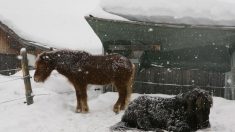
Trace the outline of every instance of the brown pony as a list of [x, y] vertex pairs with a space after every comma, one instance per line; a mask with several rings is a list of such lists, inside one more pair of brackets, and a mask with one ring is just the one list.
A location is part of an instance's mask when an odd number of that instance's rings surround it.
[[61, 74], [68, 78], [68, 80], [72, 83], [75, 88], [77, 99], [77, 105], [76, 112], [80, 112], [85, 113], [89, 111], [89, 108], [87, 104], [87, 93], [86, 89], [88, 84], [96, 84], [98, 85], [113, 84], [116, 88], [119, 94], [119, 98], [113, 108], [114, 113], [119, 113], [120, 110], [124, 110], [128, 103], [132, 91], [132, 87], [135, 70], [135, 66], [130, 61], [130, 60], [125, 57], [118, 54], [107, 55], [103, 56], [95, 56], [83, 51], [63, 50], [59, 50], [57, 51], [52, 51], [41, 53], [37, 58], [35, 66], [36, 70], [34, 76], [34, 80], [37, 82], [44, 82], [49, 76], [53, 70], [57, 70]]

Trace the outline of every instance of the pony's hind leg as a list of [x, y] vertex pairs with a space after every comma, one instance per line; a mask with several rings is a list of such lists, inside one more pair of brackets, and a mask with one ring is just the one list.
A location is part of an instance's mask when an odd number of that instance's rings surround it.
[[128, 102], [129, 104], [129, 97], [130, 97], [128, 89], [130, 87], [126, 86], [126, 88], [122, 90], [125, 90], [125, 92], [123, 92], [123, 100], [121, 100], [121, 105], [120, 110], [125, 110], [125, 107], [126, 109]]
[[121, 107], [121, 110], [124, 110], [127, 106], [129, 103], [133, 89], [133, 86], [135, 74], [135, 66], [136, 65], [132, 64], [132, 72], [130, 77], [127, 83], [127, 85], [126, 90], [127, 90], [126, 94], [125, 101]]
[[113, 110], [115, 113], [119, 113], [120, 110], [124, 110], [126, 106], [127, 102], [128, 98], [127, 100], [128, 94], [128, 87], [127, 83], [115, 83], [115, 85], [119, 95], [118, 99], [114, 106]]
[[133, 85], [135, 73], [135, 66], [133, 63], [132, 67], [132, 71], [131, 75], [128, 80], [128, 81], [125, 86], [127, 86], [123, 89], [126, 90], [124, 97], [125, 98], [124, 102], [121, 103], [121, 108], [119, 109], [124, 110], [126, 108], [129, 103], [131, 96], [133, 88]]

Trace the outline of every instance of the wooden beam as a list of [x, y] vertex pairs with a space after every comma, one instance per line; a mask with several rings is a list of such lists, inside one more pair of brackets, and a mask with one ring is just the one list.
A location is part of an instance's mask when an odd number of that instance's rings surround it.
[[147, 51], [145, 50], [154, 51], [160, 51], [160, 46], [159, 44], [149, 45], [140, 45], [133, 44], [129, 45], [109, 45], [108, 50], [115, 51], [129, 50], [136, 51]]

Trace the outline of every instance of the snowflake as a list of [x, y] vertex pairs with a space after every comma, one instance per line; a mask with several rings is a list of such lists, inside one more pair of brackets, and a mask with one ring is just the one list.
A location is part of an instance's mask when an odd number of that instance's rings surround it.
[[153, 30], [154, 29], [150, 28], [149, 27], [148, 32], [152, 32]]

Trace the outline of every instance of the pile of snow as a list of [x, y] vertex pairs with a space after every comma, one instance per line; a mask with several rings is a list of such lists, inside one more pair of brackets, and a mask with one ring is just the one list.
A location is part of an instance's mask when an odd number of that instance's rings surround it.
[[[120, 114], [116, 114], [111, 110], [118, 97], [117, 93], [113, 92], [101, 94], [101, 91], [94, 91], [95, 88], [99, 88], [101, 86], [90, 86], [88, 93], [89, 100], [87, 101], [90, 108], [90, 112], [86, 114], [75, 113], [76, 101], [76, 97], [72, 85], [68, 82], [66, 78], [54, 71], [51, 76], [45, 83], [35, 83], [32, 78], [31, 82], [34, 94], [34, 104], [28, 106], [22, 102], [25, 100], [23, 80], [15, 80], [11, 82], [6, 81], [21, 77], [23, 73], [18, 73], [9, 77], [5, 76], [0, 76], [0, 118], [1, 116], [0, 125], [0, 132], [32, 132], [30, 131], [38, 132], [109, 132], [109, 127], [120, 121], [123, 114], [123, 110]], [[226, 100], [222, 98], [214, 97], [214, 106], [212, 107], [210, 116], [211, 128], [198, 131], [201, 132], [231, 132], [235, 130], [235, 123], [234, 119], [235, 115], [235, 101]], [[156, 94], [151, 96], [166, 97], [171, 97], [173, 96]], [[140, 96], [140, 94], [132, 94], [132, 100]], [[29, 74], [33, 75], [34, 71]]]
[[32, 0], [1, 0], [0, 9], [0, 21], [1, 21], [15, 31], [21, 37], [28, 40], [33, 41], [57, 48], [67, 48], [80, 50], [84, 50], [99, 54], [102, 52], [102, 47], [101, 43], [98, 38], [84, 18], [85, 15], [96, 7], [99, 1], [100, 0]]
[[178, 23], [198, 25], [218, 25], [235, 26], [235, 1], [233, 0], [177, 0], [179, 1], [173, 0], [146, 0], [148, 1], [140, 0], [101, 0], [100, 6], [104, 11], [121, 16], [130, 20], [143, 21], [162, 23]]

